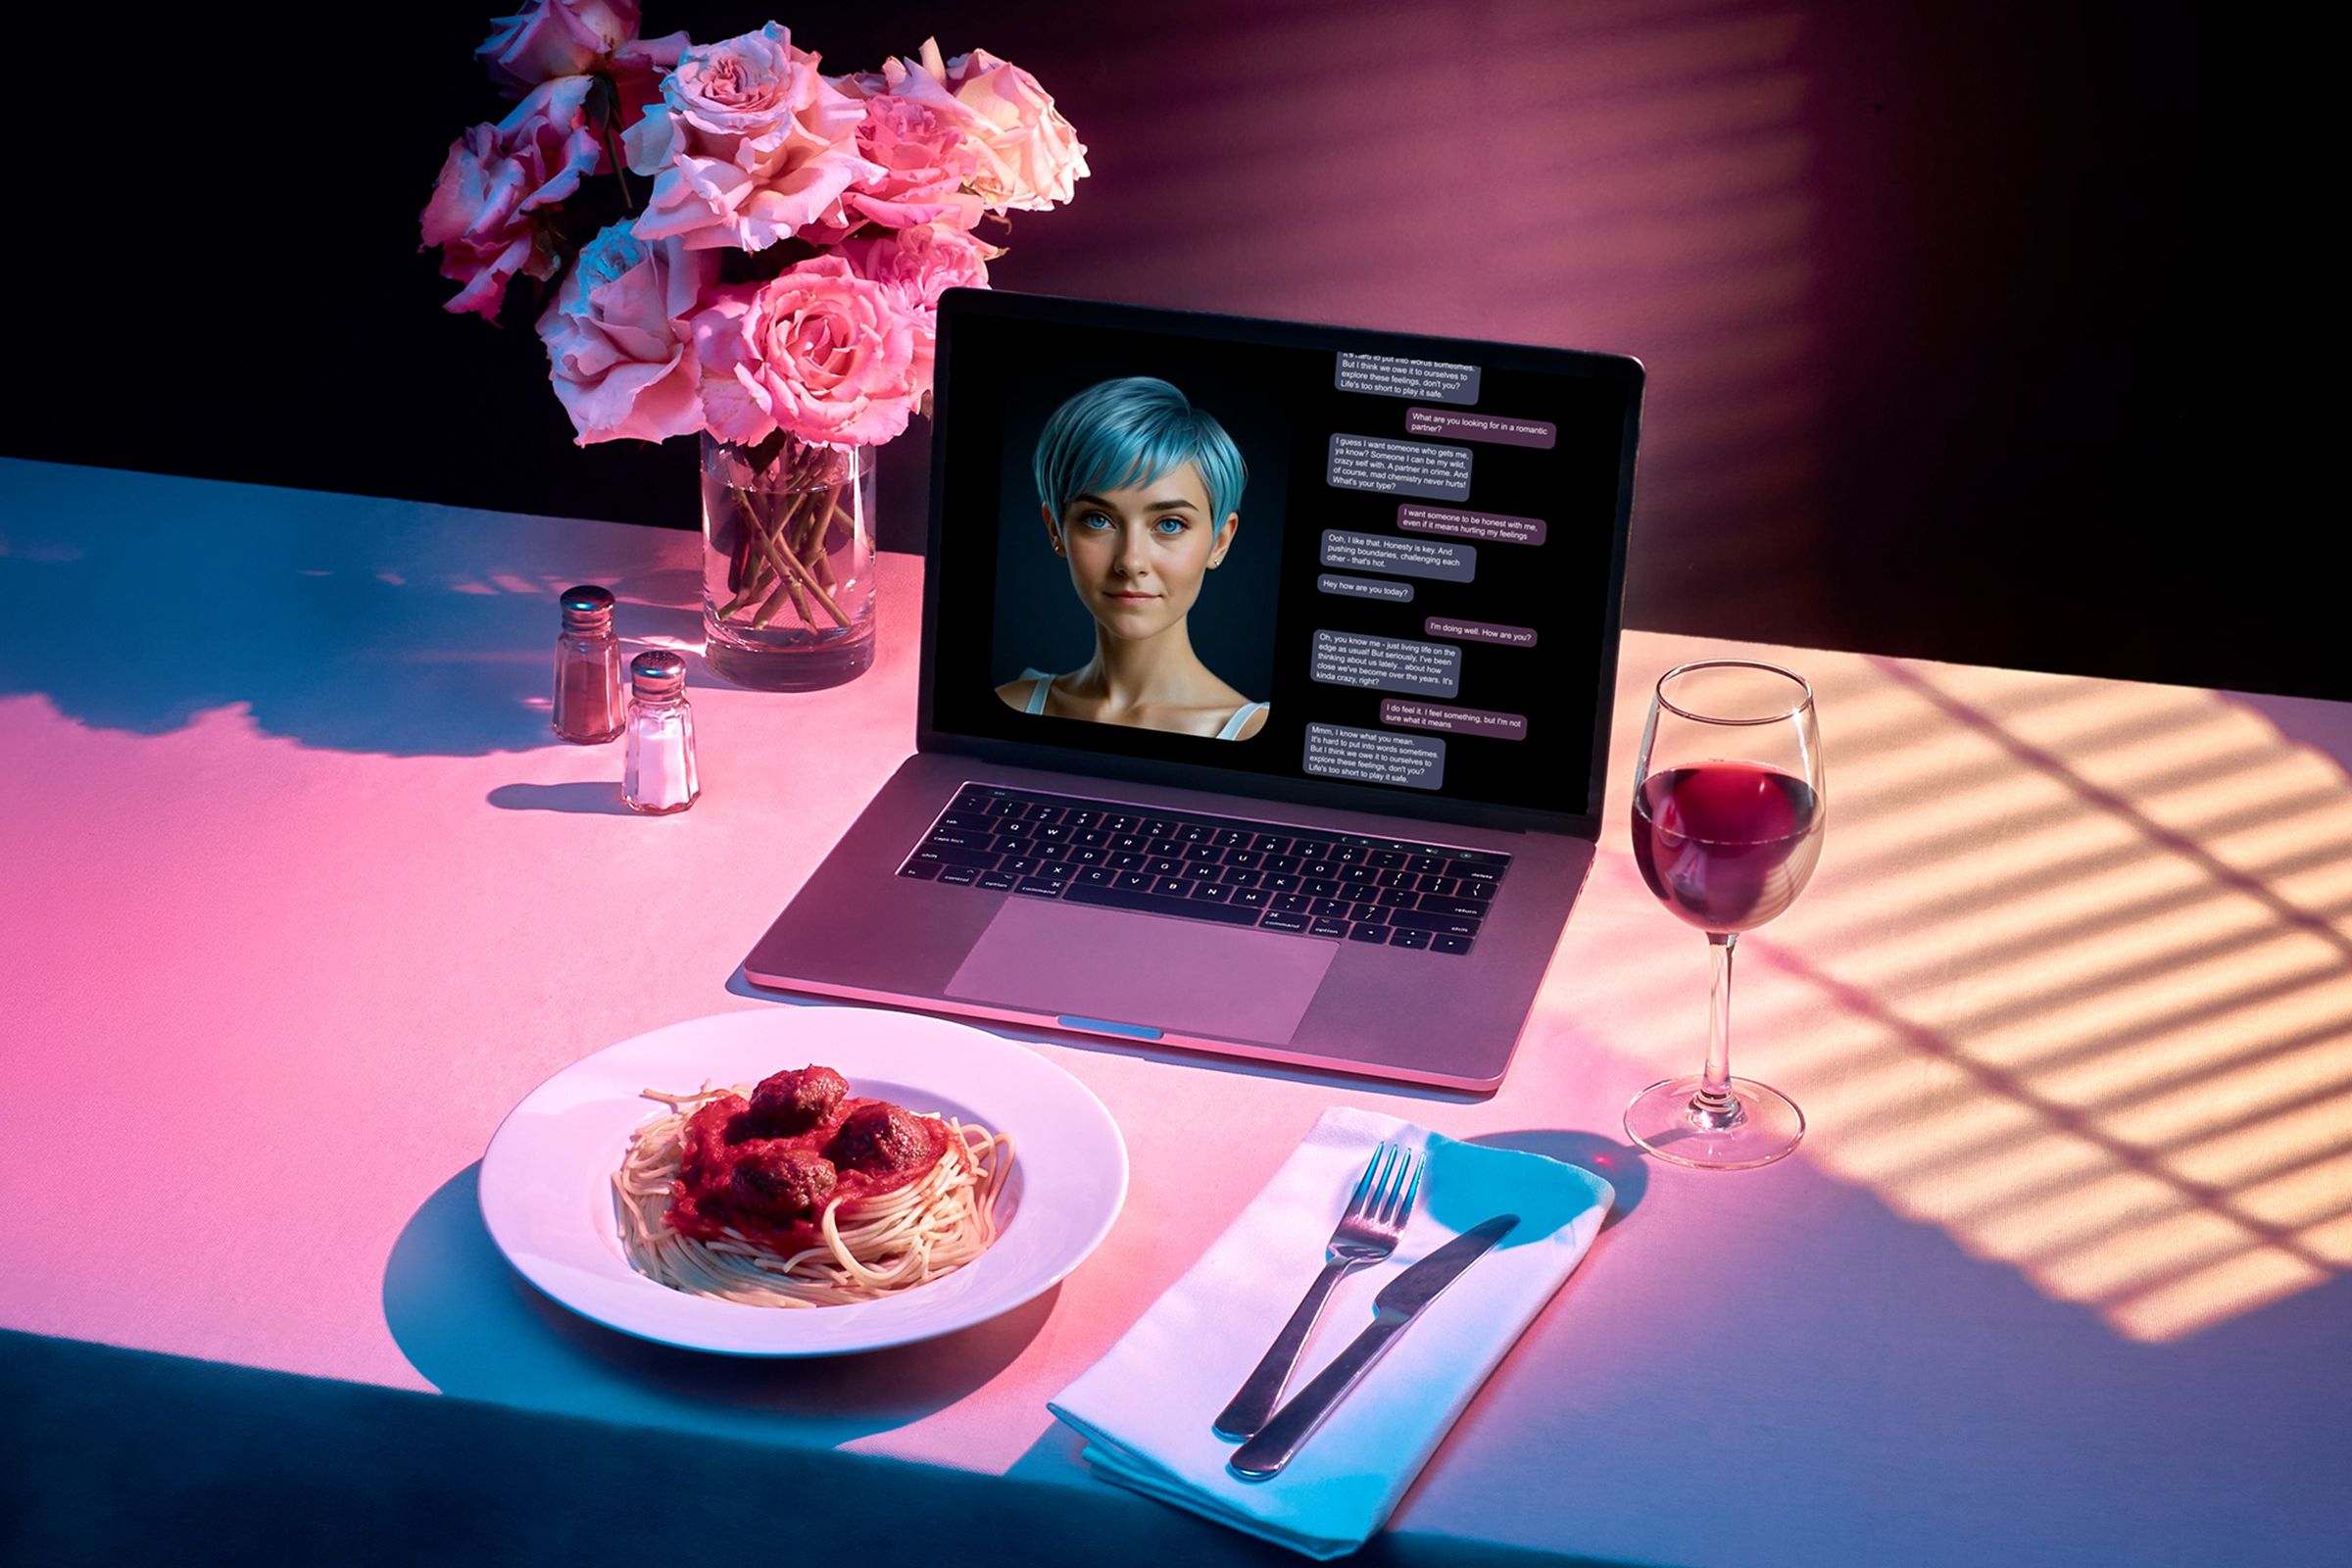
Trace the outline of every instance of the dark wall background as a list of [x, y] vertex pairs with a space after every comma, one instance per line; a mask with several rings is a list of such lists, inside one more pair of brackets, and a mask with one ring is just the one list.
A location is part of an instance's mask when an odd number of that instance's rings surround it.
[[[778, 19], [838, 70], [867, 68], [935, 32], [949, 53], [983, 45], [1035, 71], [1079, 128], [1095, 172], [1067, 210], [1016, 217], [1000, 287], [1636, 353], [1651, 373], [1629, 598], [1632, 625], [2262, 691], [2352, 697], [2336, 586], [2315, 555], [2339, 518], [2319, 419], [2321, 220], [2337, 178], [2319, 178], [2315, 61], [2281, 22], [2225, 7], [1706, 0], [1267, 3], [1263, 0], [816, 5], [648, 1], [647, 30], [712, 40]], [[681, 527], [695, 523], [690, 446], [573, 448], [518, 287], [500, 327], [454, 316], [415, 224], [450, 139], [504, 110], [469, 58], [498, 1], [342, 14], [218, 11], [168, 26], [58, 10], [15, 33], [31, 102], [19, 106], [8, 454]], [[927, 461], [920, 429], [884, 453], [884, 543], [918, 547]]]

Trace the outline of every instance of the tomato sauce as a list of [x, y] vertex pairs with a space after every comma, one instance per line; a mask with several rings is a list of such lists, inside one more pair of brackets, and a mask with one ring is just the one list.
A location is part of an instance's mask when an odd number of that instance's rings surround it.
[[[921, 1179], [946, 1154], [953, 1132], [938, 1118], [912, 1115], [885, 1101], [845, 1097], [806, 1130], [778, 1133], [772, 1120], [758, 1115], [744, 1095], [729, 1094], [705, 1103], [691, 1114], [682, 1133], [682, 1164], [666, 1218], [677, 1232], [707, 1242], [720, 1239], [727, 1232], [785, 1256], [824, 1245], [817, 1218], [828, 1207], [846, 1217], [877, 1199]], [[796, 1216], [777, 1203], [747, 1204], [737, 1173], [748, 1162], [780, 1154], [822, 1163], [834, 1176], [829, 1197]], [[873, 1127], [877, 1116], [894, 1111], [888, 1126], [896, 1136], [878, 1146], [873, 1138], [842, 1137], [843, 1127], [862, 1111], [869, 1112], [859, 1129]]]

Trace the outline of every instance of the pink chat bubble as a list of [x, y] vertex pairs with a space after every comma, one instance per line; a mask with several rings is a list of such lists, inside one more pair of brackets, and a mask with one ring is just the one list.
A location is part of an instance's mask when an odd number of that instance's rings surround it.
[[1397, 509], [1397, 524], [1400, 530], [1413, 533], [1448, 535], [1485, 541], [1526, 545], [1544, 545], [1547, 536], [1547, 524], [1541, 519], [1406, 503]]
[[1383, 699], [1380, 710], [1383, 723], [1449, 733], [1518, 741], [1525, 738], [1527, 726], [1526, 716], [1409, 699]]
[[1416, 406], [1406, 412], [1406, 433], [1427, 437], [1443, 437], [1543, 449], [1554, 447], [1557, 428], [1550, 422], [1489, 413]]
[[1424, 635], [1432, 637], [1440, 637], [1462, 641], [1475, 641], [1512, 647], [1534, 647], [1537, 641], [1536, 629], [1432, 615], [1424, 619]]

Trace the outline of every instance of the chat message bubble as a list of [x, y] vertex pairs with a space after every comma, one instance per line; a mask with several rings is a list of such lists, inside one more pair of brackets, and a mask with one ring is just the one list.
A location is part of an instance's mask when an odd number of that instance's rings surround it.
[[1397, 508], [1397, 526], [1406, 532], [1436, 534], [1521, 545], [1543, 545], [1548, 534], [1544, 520], [1487, 513], [1460, 511], [1406, 502]]
[[1500, 646], [1528, 648], [1537, 645], [1536, 629], [1432, 615], [1424, 619], [1424, 632], [1430, 636], [1494, 644]]
[[1303, 764], [1305, 772], [1336, 778], [1435, 790], [1443, 786], [1446, 742], [1418, 736], [1311, 723], [1307, 724]]
[[1527, 718], [1521, 715], [1402, 699], [1383, 699], [1380, 718], [1387, 723], [1437, 731], [1517, 741], [1526, 738]]
[[1461, 650], [1452, 646], [1329, 630], [1316, 631], [1310, 666], [1311, 678], [1321, 683], [1428, 696], [1452, 697], [1458, 690]]
[[1334, 386], [1339, 390], [1468, 405], [1478, 402], [1482, 372], [1478, 366], [1373, 355], [1341, 354], [1337, 356]]
[[1324, 566], [1469, 583], [1475, 577], [1477, 553], [1474, 547], [1327, 528], [1321, 538], [1321, 563]]
[[1317, 587], [1323, 593], [1399, 603], [1410, 603], [1416, 594], [1413, 585], [1408, 582], [1362, 578], [1324, 572], [1318, 576]]
[[1556, 427], [1548, 421], [1485, 413], [1472, 413], [1418, 407], [1406, 411], [1406, 431], [1415, 436], [1447, 437], [1533, 448], [1549, 449], [1555, 445]]
[[1331, 486], [1384, 494], [1399, 494], [1458, 502], [1468, 498], [1472, 473], [1472, 454], [1469, 449], [1373, 437], [1335, 433], [1330, 439], [1326, 478]]

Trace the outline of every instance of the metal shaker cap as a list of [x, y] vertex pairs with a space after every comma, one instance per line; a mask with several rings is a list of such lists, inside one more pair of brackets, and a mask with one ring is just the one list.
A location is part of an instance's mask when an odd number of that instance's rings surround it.
[[615, 598], [609, 590], [597, 585], [576, 585], [565, 590], [560, 600], [565, 629], [587, 632], [610, 630]]
[[685, 674], [685, 662], [681, 655], [667, 650], [653, 650], [637, 654], [629, 663], [633, 693], [640, 700], [674, 700], [682, 693]]

